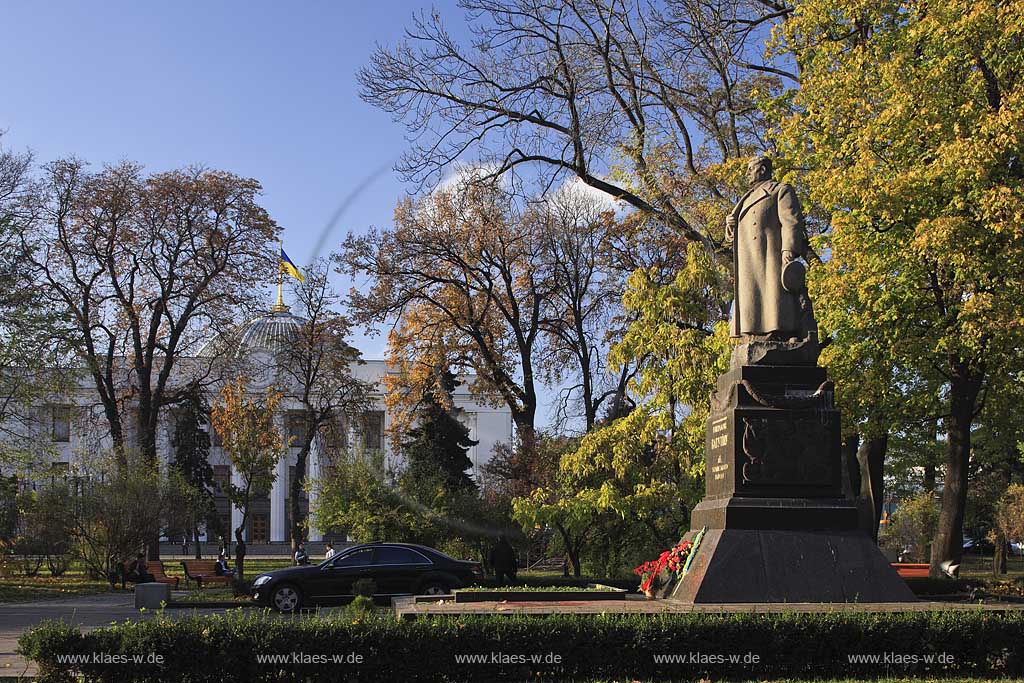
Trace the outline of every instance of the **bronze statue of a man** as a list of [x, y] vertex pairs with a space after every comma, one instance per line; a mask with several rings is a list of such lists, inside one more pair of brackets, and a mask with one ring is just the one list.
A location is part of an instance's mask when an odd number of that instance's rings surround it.
[[735, 294], [730, 336], [749, 340], [796, 343], [810, 340], [817, 346], [817, 330], [805, 288], [804, 267], [797, 259], [806, 256], [808, 244], [801, 207], [793, 187], [772, 179], [772, 161], [766, 157], [755, 157], [749, 161], [747, 176], [751, 188], [736, 204], [726, 221], [726, 243], [733, 245], [735, 273]]

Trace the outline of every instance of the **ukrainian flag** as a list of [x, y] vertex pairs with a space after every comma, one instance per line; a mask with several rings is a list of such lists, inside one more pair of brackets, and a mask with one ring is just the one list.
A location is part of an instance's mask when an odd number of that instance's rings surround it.
[[304, 277], [287, 255], [282, 246], [280, 249], [280, 260], [279, 267], [281, 273], [288, 275], [304, 283]]

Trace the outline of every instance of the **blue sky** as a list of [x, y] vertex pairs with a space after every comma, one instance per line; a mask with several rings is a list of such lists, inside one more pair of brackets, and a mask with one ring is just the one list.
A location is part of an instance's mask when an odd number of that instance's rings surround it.
[[[264, 186], [264, 205], [284, 228], [285, 249], [300, 267], [312, 257], [314, 244], [343, 199], [372, 174], [386, 168], [351, 204], [335, 228], [329, 244], [336, 245], [346, 231], [389, 225], [395, 200], [407, 189], [389, 168], [405, 147], [403, 127], [358, 98], [355, 72], [366, 63], [376, 44], [394, 45], [415, 12], [431, 4], [385, 0], [370, 2], [188, 2], [158, 3], [103, 0], [39, 3], [4, 0], [0, 48], [0, 127], [5, 147], [33, 151], [40, 162], [73, 154], [96, 165], [125, 159], [138, 161], [154, 172], [197, 163], [258, 179]], [[455, 30], [461, 27], [461, 13], [448, 0], [434, 3]], [[358, 340], [367, 357], [380, 357], [383, 338]]]

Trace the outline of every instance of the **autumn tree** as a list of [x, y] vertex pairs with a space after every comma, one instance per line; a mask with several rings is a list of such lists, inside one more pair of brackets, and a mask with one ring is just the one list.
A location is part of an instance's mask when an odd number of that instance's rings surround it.
[[356, 319], [367, 324], [395, 322], [389, 338], [388, 359], [396, 372], [386, 379], [395, 425], [409, 425], [421, 395], [436, 387], [436, 367], [472, 370], [476, 376], [472, 391], [501, 401], [509, 408], [520, 439], [530, 443], [535, 432], [539, 376], [537, 360], [543, 308], [548, 289], [541, 265], [541, 245], [535, 224], [517, 212], [499, 187], [464, 184], [451, 190], [437, 192], [417, 200], [404, 200], [395, 210], [395, 229], [348, 237], [344, 245], [343, 266], [352, 272], [370, 277], [366, 292], [353, 291], [349, 302]]
[[325, 259], [304, 270], [304, 281], [293, 287], [293, 300], [303, 321], [290, 345], [277, 355], [276, 361], [288, 397], [300, 405], [302, 436], [290, 445], [299, 449], [295, 463], [295, 475], [290, 484], [291, 526], [290, 533], [293, 549], [306, 537], [307, 523], [301, 507], [301, 495], [305, 488], [309, 456], [318, 438], [322, 444], [345, 439], [344, 432], [356, 416], [362, 414], [367, 406], [371, 386], [353, 375], [355, 368], [362, 363], [360, 352], [346, 342], [350, 334], [350, 320], [338, 310], [340, 298], [332, 289], [327, 277], [329, 269]]
[[[211, 383], [220, 367], [219, 359], [197, 354], [201, 346], [254, 308], [258, 294], [251, 282], [265, 280], [275, 263], [271, 249], [278, 227], [258, 202], [260, 183], [222, 171], [193, 168], [147, 175], [138, 164], [122, 163], [91, 172], [80, 160], [65, 159], [47, 165], [41, 182], [37, 218], [20, 230], [19, 239], [46, 303], [66, 323], [52, 328], [53, 338], [73, 349], [95, 387], [115, 452], [124, 467], [128, 448], [136, 450], [156, 463], [158, 426], [163, 409], [182, 399], [180, 373], [188, 374], [190, 382]], [[178, 362], [186, 355], [196, 359], [186, 367]]]
[[558, 458], [558, 474], [550, 481], [513, 501], [518, 518], [528, 521], [539, 520], [594, 527], [599, 520], [620, 519], [625, 525], [620, 534], [646, 537], [649, 550], [674, 544], [688, 527], [690, 508], [701, 498], [704, 462], [704, 424], [710, 408], [708, 400], [718, 376], [727, 366], [729, 348], [727, 324], [720, 319], [720, 289], [714, 280], [713, 257], [694, 244], [684, 267], [669, 286], [652, 281], [652, 271], [638, 270], [630, 278], [623, 305], [636, 319], [609, 354], [613, 369], [625, 363], [638, 363], [638, 374], [630, 381], [630, 393], [643, 399], [637, 406], [611, 415]]
[[781, 123], [780, 141], [800, 168], [813, 202], [831, 214], [830, 258], [811, 292], [828, 307], [828, 291], [844, 282], [859, 295], [836, 303], [863, 311], [858, 327], [847, 331], [862, 343], [888, 349], [896, 367], [935, 372], [943, 382], [946, 453], [939, 520], [930, 555], [933, 577], [960, 563], [973, 428], [992, 379], [1020, 367], [1024, 241], [1021, 237], [1023, 108], [1014, 105], [1024, 96], [1021, 74], [1024, 56], [1019, 48], [1024, 21], [1020, 4], [890, 2], [872, 5], [835, 0], [806, 0], [785, 24], [779, 39], [801, 68], [801, 87], [791, 95], [791, 112]]
[[[765, 1], [720, 3], [686, 0], [667, 2], [588, 0], [460, 0], [472, 42], [460, 45], [437, 11], [417, 15], [397, 46], [379, 48], [359, 75], [362, 98], [404, 122], [414, 143], [397, 166], [401, 175], [421, 186], [432, 186], [460, 161], [486, 165], [485, 180], [511, 174], [550, 188], [569, 176], [669, 226], [686, 240], [713, 246], [721, 244], [721, 229], [695, 220], [690, 209], [694, 197], [724, 197], [713, 166], [746, 155], [763, 144], [764, 127], [754, 92], [774, 92], [795, 75], [764, 58], [761, 40], [767, 27], [792, 11], [788, 4]], [[607, 173], [614, 164], [621, 164], [622, 174]]]
[[610, 346], [621, 337], [623, 323], [622, 294], [629, 271], [622, 264], [623, 251], [633, 257], [637, 246], [626, 238], [615, 214], [615, 205], [580, 184], [566, 184], [537, 207], [543, 271], [549, 283], [540, 326], [544, 334], [539, 364], [545, 373], [547, 386], [560, 386], [555, 418], [556, 423], [571, 430], [577, 427], [584, 432], [592, 431], [603, 409], [626, 395], [628, 382], [635, 372], [635, 363], [625, 362], [612, 373], [606, 360]]
[[276, 464], [287, 452], [288, 444], [275, 423], [275, 415], [283, 396], [272, 388], [260, 397], [248, 394], [245, 379], [240, 377], [224, 385], [211, 410], [211, 420], [214, 428], [221, 437], [223, 450], [230, 462], [235, 479], [229, 484], [227, 492], [231, 505], [241, 511], [240, 523], [234, 530], [236, 545], [235, 563], [237, 577], [243, 577], [246, 548], [244, 535], [253, 498], [270, 490], [276, 477]]
[[[995, 545], [998, 553], [1004, 549], [1008, 541], [1024, 538], [1024, 485], [1014, 484], [1007, 488], [996, 504], [992, 531], [989, 536]], [[999, 573], [999, 565], [994, 564], [994, 573]], [[1005, 560], [1004, 560], [1002, 573], [1005, 573]]]

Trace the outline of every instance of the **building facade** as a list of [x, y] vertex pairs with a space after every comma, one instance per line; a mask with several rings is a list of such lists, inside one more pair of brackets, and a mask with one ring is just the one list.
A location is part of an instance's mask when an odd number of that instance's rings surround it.
[[[59, 395], [28, 412], [32, 417], [14, 429], [9, 429], [6, 437], [36, 439], [47, 444], [41, 457], [51, 460], [50, 467], [37, 468], [36, 480], [71, 476], [87, 467], [90, 458], [110, 445], [92, 382], [87, 376]], [[343, 420], [331, 436], [317, 436], [307, 461], [307, 476], [313, 484], [300, 502], [300, 509], [308, 510], [315, 504], [316, 482], [324, 472], [324, 449], [342, 447], [380, 455], [391, 466], [400, 465], [400, 457], [387, 432], [392, 423], [384, 402], [384, 376], [390, 371], [383, 360], [367, 360], [351, 368], [352, 375], [372, 387], [368, 410], [355, 419]], [[244, 363], [253, 393], [260, 393], [271, 384], [284, 382], [282, 374], [274, 371], [277, 356], [292, 343], [305, 321], [281, 305], [243, 325], [231, 340], [231, 355]], [[252, 502], [244, 534], [247, 542], [255, 545], [289, 542], [290, 485], [296, 475], [297, 447], [292, 447], [277, 465], [272, 489]], [[497, 445], [512, 440], [512, 421], [509, 409], [480, 403], [466, 389], [471, 378], [464, 378], [452, 397], [459, 417], [477, 443], [468, 453], [473, 465], [471, 472], [477, 478]], [[230, 505], [225, 492], [228, 482], [241, 483], [212, 428], [209, 460], [214, 472], [216, 509], [223, 529], [233, 530], [240, 524], [242, 512]], [[276, 418], [277, 426], [285, 436], [300, 437], [304, 427], [299, 402], [286, 387]], [[160, 460], [165, 465], [171, 461], [175, 416], [173, 409], [162, 412], [157, 447]], [[203, 350], [196, 357], [179, 360], [180, 374], [189, 375], [190, 369], [202, 364]], [[324, 540], [325, 532], [316, 528], [310, 519], [309, 541]], [[328, 532], [328, 540], [343, 540], [343, 530]], [[219, 387], [214, 383], [206, 390], [211, 403]], [[326, 443], [328, 437], [337, 443]]]

